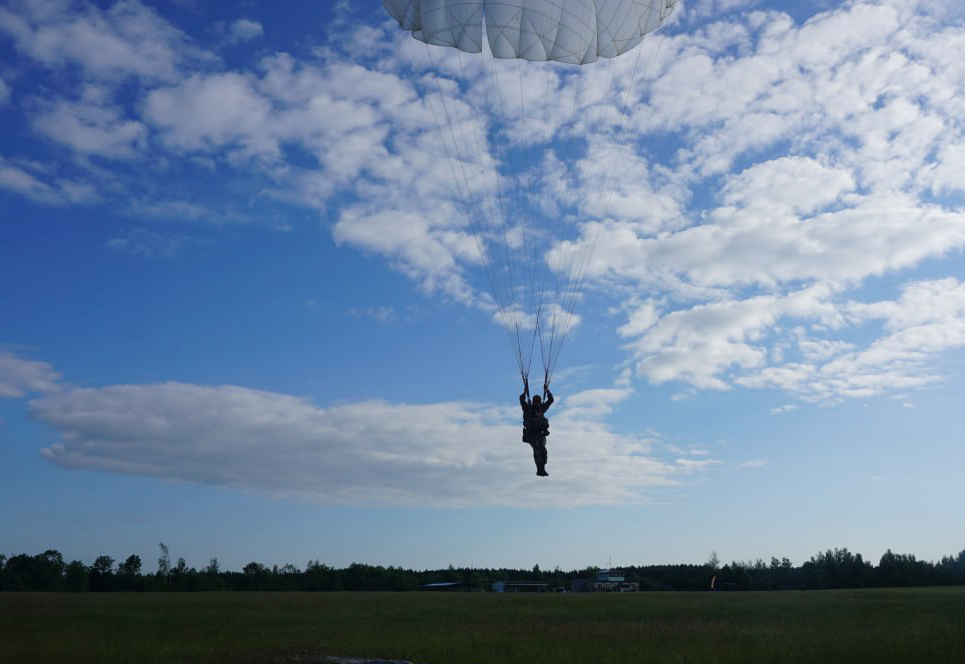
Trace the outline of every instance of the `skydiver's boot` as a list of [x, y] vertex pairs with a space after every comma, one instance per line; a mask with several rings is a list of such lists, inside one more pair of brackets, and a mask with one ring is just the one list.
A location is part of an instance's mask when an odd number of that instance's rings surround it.
[[545, 470], [545, 466], [540, 466], [537, 470], [536, 475], [539, 476], [548, 476], [548, 474]]

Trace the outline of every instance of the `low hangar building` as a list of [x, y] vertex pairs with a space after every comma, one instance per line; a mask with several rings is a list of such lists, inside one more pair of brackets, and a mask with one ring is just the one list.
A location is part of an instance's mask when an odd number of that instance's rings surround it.
[[639, 583], [626, 581], [623, 570], [605, 569], [597, 572], [591, 579], [571, 579], [571, 592], [639, 592]]

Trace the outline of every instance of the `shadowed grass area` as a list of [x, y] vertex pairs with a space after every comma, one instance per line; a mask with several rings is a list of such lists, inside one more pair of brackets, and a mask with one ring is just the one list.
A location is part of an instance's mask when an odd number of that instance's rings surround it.
[[310, 661], [323, 655], [403, 659], [422, 664], [466, 664], [735, 662], [956, 663], [965, 662], [965, 587], [948, 588], [726, 593], [559, 594], [536, 595], [479, 593], [236, 593], [69, 594], [0, 593], [0, 662], [236, 662]]

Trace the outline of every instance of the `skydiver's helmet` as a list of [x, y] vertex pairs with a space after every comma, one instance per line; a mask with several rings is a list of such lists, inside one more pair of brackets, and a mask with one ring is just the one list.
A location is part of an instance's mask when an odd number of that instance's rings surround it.
[[539, 395], [535, 395], [532, 399], [533, 406], [540, 406], [541, 404], [541, 398]]

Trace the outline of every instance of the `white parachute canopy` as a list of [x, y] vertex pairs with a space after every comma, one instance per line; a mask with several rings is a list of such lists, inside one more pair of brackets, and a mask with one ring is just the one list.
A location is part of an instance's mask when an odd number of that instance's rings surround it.
[[[632, 82], [638, 71], [642, 38], [660, 26], [673, 9], [676, 0], [382, 0], [386, 10], [412, 37], [426, 45], [418, 81], [425, 87], [423, 97], [434, 118], [468, 227], [477, 241], [496, 316], [507, 331], [522, 378], [527, 379], [537, 346], [548, 384], [566, 335], [578, 318], [574, 312], [595, 240], [591, 230], [600, 226], [626, 153], [633, 116]], [[613, 68], [613, 60], [635, 50], [631, 65]], [[464, 63], [462, 53], [478, 54]]]
[[453, 47], [468, 53], [479, 53], [482, 49], [482, 28], [484, 22], [491, 52], [497, 58], [584, 64], [603, 58], [617, 57], [638, 45], [646, 34], [657, 28], [673, 9], [674, 0], [384, 0], [385, 9], [403, 28], [412, 32], [414, 37], [429, 44]]

